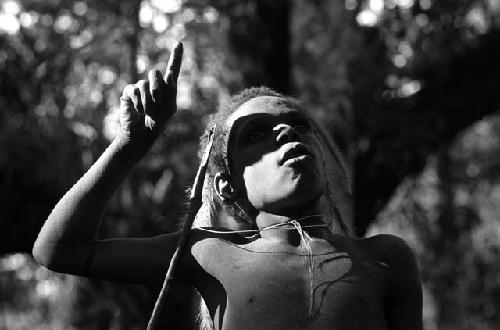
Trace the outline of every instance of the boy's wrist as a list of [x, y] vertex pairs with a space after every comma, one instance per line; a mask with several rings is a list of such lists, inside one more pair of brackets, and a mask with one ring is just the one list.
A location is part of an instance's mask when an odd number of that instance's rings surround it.
[[137, 139], [132, 139], [128, 133], [124, 132], [120, 132], [116, 137], [112, 143], [115, 144], [118, 149], [122, 152], [124, 152], [129, 155], [131, 159], [138, 160], [142, 158], [147, 152], [151, 148], [152, 143], [145, 141], [137, 141]]

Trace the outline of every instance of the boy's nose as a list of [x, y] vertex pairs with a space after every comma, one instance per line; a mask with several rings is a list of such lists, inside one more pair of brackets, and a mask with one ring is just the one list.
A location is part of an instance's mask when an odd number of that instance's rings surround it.
[[301, 137], [299, 133], [291, 126], [287, 124], [277, 124], [273, 129], [273, 131], [277, 131], [278, 133], [276, 136], [276, 142], [280, 145], [284, 144], [288, 142], [296, 141], [300, 141]]

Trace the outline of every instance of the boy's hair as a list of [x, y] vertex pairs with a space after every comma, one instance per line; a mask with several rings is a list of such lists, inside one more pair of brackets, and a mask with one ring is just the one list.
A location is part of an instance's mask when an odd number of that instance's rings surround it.
[[[208, 141], [209, 130], [215, 128], [213, 132], [213, 144], [206, 175], [205, 180], [203, 196], [203, 202], [210, 205], [210, 215], [214, 217], [223, 206], [228, 214], [234, 217], [236, 221], [248, 223], [254, 226], [253, 220], [248, 217], [248, 210], [244, 210], [242, 206], [232, 202], [222, 202], [215, 193], [214, 184], [214, 178], [217, 173], [222, 173], [231, 174], [230, 161], [232, 155], [228, 154], [228, 149], [227, 144], [229, 139], [230, 129], [226, 128], [225, 123], [228, 117], [238, 109], [241, 105], [254, 98], [262, 96], [270, 96], [282, 98], [291, 106], [296, 109], [305, 110], [301, 102], [291, 97], [282, 94], [265, 86], [244, 89], [239, 93], [231, 97], [226, 101], [222, 103], [217, 112], [209, 117], [205, 133], [201, 136], [200, 141], [199, 155], [200, 157]], [[347, 182], [348, 189], [351, 189], [350, 177], [347, 168], [339, 151], [335, 144], [324, 133], [320, 131], [321, 138], [337, 162]]]

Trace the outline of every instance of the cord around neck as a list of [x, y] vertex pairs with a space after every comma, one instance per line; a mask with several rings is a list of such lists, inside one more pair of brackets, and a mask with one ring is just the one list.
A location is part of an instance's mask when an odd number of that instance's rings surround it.
[[259, 235], [261, 232], [273, 229], [288, 230], [298, 230], [298, 228], [330, 228], [326, 223], [306, 225], [301, 225], [300, 222], [305, 219], [313, 217], [324, 217], [321, 215], [310, 215], [300, 218], [296, 219], [292, 219], [286, 222], [270, 225], [260, 229], [234, 230], [217, 230], [201, 227], [195, 227], [196, 229], [208, 232], [219, 234], [233, 234], [237, 233], [242, 234], [248, 234], [252, 233], [254, 234], [246, 237], [248, 238], [253, 238]]

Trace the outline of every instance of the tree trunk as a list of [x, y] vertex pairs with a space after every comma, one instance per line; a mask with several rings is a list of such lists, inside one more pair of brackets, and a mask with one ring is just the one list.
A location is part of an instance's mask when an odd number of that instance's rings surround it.
[[286, 0], [247, 0], [244, 4], [240, 3], [229, 8], [220, 9], [230, 18], [230, 26], [228, 38], [231, 59], [229, 65], [235, 71], [241, 73], [242, 79], [241, 86], [231, 86], [232, 94], [242, 88], [264, 85], [286, 94], [290, 92], [290, 56], [289, 52], [290, 46], [290, 1]]
[[[358, 235], [363, 236], [370, 224], [391, 197], [393, 193], [405, 177], [419, 173], [425, 165], [427, 158], [442, 148], [443, 142], [451, 140], [460, 132], [485, 116], [500, 109], [500, 98], [497, 90], [500, 85], [500, 68], [497, 64], [500, 53], [500, 31], [493, 30], [479, 40], [478, 46], [470, 48], [462, 55], [449, 63], [448, 74], [442, 81], [436, 82], [410, 98], [377, 103], [375, 97], [355, 93], [354, 100], [368, 99], [372, 104], [363, 101], [354, 105], [356, 115], [357, 145], [363, 145], [363, 141], [368, 141], [367, 148], [359, 149], [355, 161], [355, 225]], [[376, 126], [369, 123], [375, 120], [381, 124]]]

